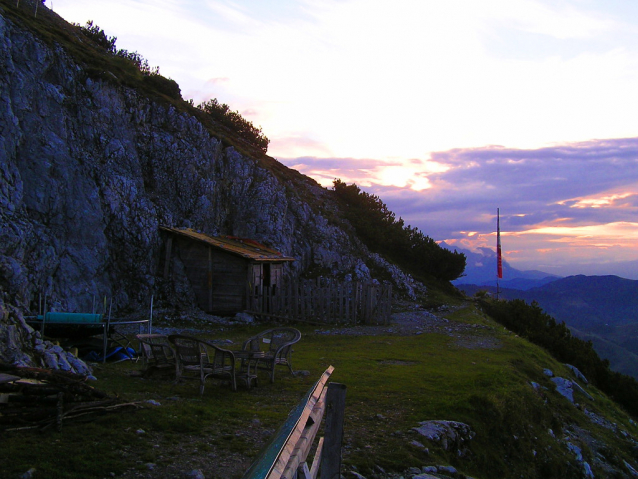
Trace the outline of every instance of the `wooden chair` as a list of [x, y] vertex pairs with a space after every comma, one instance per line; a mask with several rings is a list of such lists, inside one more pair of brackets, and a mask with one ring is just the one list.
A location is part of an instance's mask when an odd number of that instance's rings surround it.
[[[203, 394], [206, 379], [212, 378], [230, 382], [233, 391], [237, 390], [236, 379], [235, 358], [233, 352], [219, 347], [206, 341], [183, 335], [170, 335], [168, 339], [175, 349], [177, 358], [176, 367], [176, 381], [183, 379], [192, 379], [200, 381], [200, 394]], [[251, 383], [251, 377], [242, 377], [249, 388]]]
[[292, 374], [293, 370], [291, 363], [292, 346], [301, 339], [301, 332], [294, 328], [282, 327], [280, 328], [275, 328], [264, 331], [250, 338], [243, 343], [242, 350], [247, 351], [251, 351], [254, 355], [256, 363], [255, 368], [269, 371], [271, 383], [274, 383], [275, 371], [277, 365], [287, 366]]
[[175, 353], [169, 344], [167, 336], [160, 334], [139, 334], [135, 336], [139, 342], [144, 365], [143, 376], [150, 376], [155, 370], [174, 370], [176, 365], [176, 358]]

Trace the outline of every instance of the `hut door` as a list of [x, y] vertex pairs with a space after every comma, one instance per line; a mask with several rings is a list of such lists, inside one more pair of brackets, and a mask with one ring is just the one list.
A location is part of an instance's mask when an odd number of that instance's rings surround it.
[[271, 286], [271, 267], [270, 263], [264, 263], [262, 266], [262, 273], [263, 297], [263, 306], [262, 304], [263, 311], [271, 312], [271, 298], [273, 292]]
[[263, 285], [262, 276], [262, 266], [263, 265], [259, 264], [252, 265], [253, 277], [253, 291], [256, 295], [261, 293]]
[[251, 273], [250, 281], [249, 296], [249, 309], [257, 311], [261, 311], [261, 304], [260, 299], [263, 293], [262, 288], [262, 269], [260, 264], [252, 264], [250, 269]]

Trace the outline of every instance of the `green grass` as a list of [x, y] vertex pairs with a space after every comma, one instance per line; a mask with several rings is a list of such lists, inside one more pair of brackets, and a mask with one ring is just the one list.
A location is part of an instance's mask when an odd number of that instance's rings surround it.
[[[616, 464], [630, 458], [631, 451], [608, 430], [594, 425], [575, 407], [557, 395], [542, 369], [549, 368], [559, 375], [570, 376], [565, 367], [555, 362], [545, 351], [513, 335], [476, 312], [472, 306], [447, 315], [459, 321], [490, 326], [491, 330], [477, 329], [475, 334], [495, 335], [502, 346], [495, 349], [467, 349], [456, 345], [455, 337], [439, 334], [404, 336], [354, 336], [317, 334], [315, 326], [301, 325], [302, 337], [293, 354], [295, 369], [308, 370], [309, 376], [292, 376], [280, 369], [273, 385], [263, 374], [258, 388], [233, 392], [226, 386], [207, 384], [204, 396], [200, 398], [196, 381], [176, 385], [161, 377], [144, 379], [130, 375], [141, 366], [132, 362], [95, 366], [96, 387], [130, 401], [157, 400], [163, 405], [99, 417], [86, 424], [66, 423], [61, 432], [9, 434], [0, 439], [0, 477], [17, 477], [33, 466], [45, 477], [76, 478], [106, 477], [105, 471], [119, 475], [130, 469], [144, 469], [146, 462], [167, 465], [181, 456], [176, 446], [183, 443], [187, 450], [196, 455], [246, 459], [246, 467], [269, 438], [262, 430], [274, 432], [329, 364], [336, 368], [330, 380], [347, 385], [345, 431], [343, 453], [344, 463], [365, 473], [377, 465], [387, 470], [403, 471], [408, 467], [429, 464], [449, 464], [474, 477], [575, 477], [578, 470], [566, 457], [548, 430], [560, 438], [566, 422], [594, 430], [613, 446], [606, 452]], [[409, 443], [419, 437], [409, 431], [421, 421], [436, 419], [454, 420], [469, 424], [476, 433], [464, 457], [428, 444], [429, 454]], [[586, 407], [610, 418], [627, 430], [637, 432], [624, 413], [595, 389], [590, 392], [596, 399]], [[243, 339], [265, 328], [266, 324], [213, 330], [206, 337], [232, 339], [237, 349]], [[533, 390], [530, 380], [548, 389], [540, 395]], [[234, 477], [240, 477], [244, 469], [234, 471]]]

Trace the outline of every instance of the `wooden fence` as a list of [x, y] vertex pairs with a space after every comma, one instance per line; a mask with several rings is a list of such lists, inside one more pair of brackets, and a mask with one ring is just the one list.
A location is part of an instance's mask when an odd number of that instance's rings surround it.
[[366, 324], [389, 324], [392, 300], [392, 286], [387, 284], [352, 282], [338, 282], [324, 278], [320, 278], [310, 281], [289, 281], [280, 287], [276, 286], [264, 287], [248, 293], [248, 312], [258, 315], [270, 316], [302, 321], [327, 323]]
[[[291, 412], [287, 419], [267, 446], [252, 464], [241, 479], [317, 479], [334, 479], [340, 477], [341, 453], [346, 388], [343, 384], [334, 383], [326, 384], [334, 368], [330, 365], [304, 398]], [[317, 444], [311, 466], [306, 462], [315, 442], [316, 436], [322, 422], [324, 412], [326, 412], [324, 436], [320, 438]]]

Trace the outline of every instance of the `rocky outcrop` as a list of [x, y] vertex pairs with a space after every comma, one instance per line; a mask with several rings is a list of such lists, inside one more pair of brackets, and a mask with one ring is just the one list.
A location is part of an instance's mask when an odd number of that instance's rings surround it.
[[464, 455], [467, 444], [476, 435], [469, 425], [456, 421], [434, 420], [420, 422], [419, 426], [412, 429], [424, 438], [432, 442], [439, 444], [444, 450], [457, 452], [459, 456]]
[[[51, 306], [60, 310], [87, 311], [95, 297], [110, 296], [117, 308], [147, 308], [150, 296], [159, 289], [156, 273], [161, 242], [159, 226], [190, 227], [212, 235], [227, 234], [257, 239], [295, 258], [293, 274], [315, 265], [340, 274], [367, 272], [368, 252], [329, 217], [336, 208], [328, 191], [298, 174], [280, 174], [287, 169], [278, 164], [278, 175], [264, 165], [274, 159], [248, 157], [214, 137], [187, 107], [149, 98], [114, 81], [97, 80], [86, 73], [59, 44], [44, 43], [30, 31], [15, 24], [0, 10], [0, 285], [7, 300], [32, 311], [39, 294], [46, 295]], [[415, 290], [410, 278], [405, 289]]]
[[8, 364], [20, 367], [33, 367], [57, 369], [86, 376], [92, 377], [92, 370], [86, 363], [58, 345], [42, 339], [40, 333], [29, 326], [25, 321], [21, 311], [10, 305], [5, 305], [0, 298], [0, 364]]

